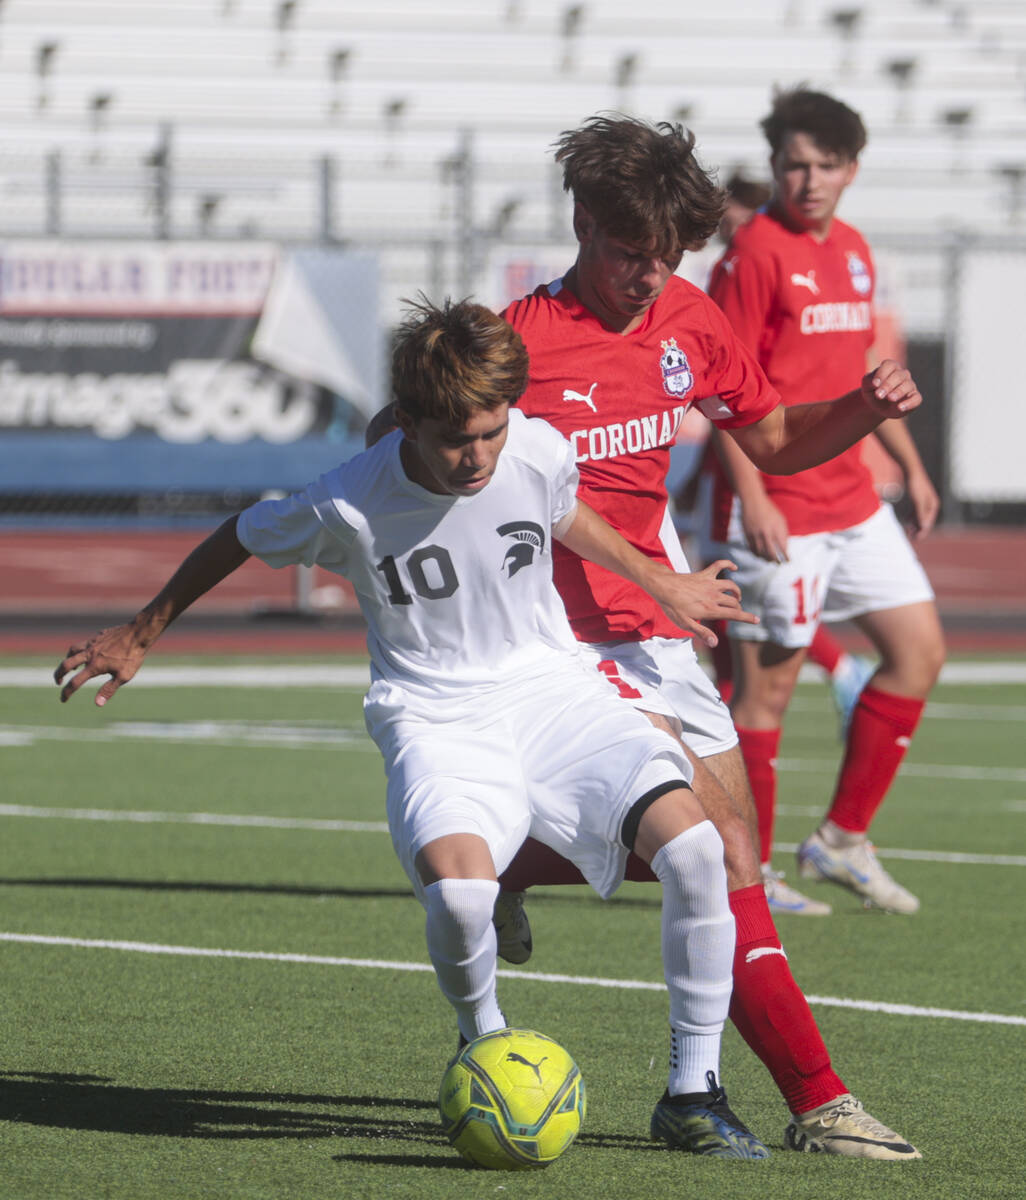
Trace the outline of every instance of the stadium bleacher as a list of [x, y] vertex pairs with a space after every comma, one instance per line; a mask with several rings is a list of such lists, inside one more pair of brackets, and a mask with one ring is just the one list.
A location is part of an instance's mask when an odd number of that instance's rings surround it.
[[[328, 0], [99, 0], [8, 0], [0, 8], [0, 98], [6, 117], [0, 172], [3, 236], [263, 237], [296, 242], [325, 236], [381, 249], [386, 303], [433, 278], [452, 286], [460, 240], [538, 242], [565, 234], [566, 212], [547, 152], [554, 135], [596, 111], [618, 109], [653, 119], [681, 120], [695, 129], [706, 165], [765, 174], [765, 151], [757, 127], [774, 86], [805, 82], [832, 90], [862, 111], [871, 132], [858, 187], [847, 197], [845, 214], [875, 239], [941, 238], [954, 230], [984, 234], [1022, 233], [1026, 163], [1026, 14], [1018, 0], [864, 0], [722, 0], [715, 6], [648, 0], [568, 4], [520, 0], [386, 0], [357, 9]], [[163, 208], [156, 192], [161, 183], [170, 189]]]

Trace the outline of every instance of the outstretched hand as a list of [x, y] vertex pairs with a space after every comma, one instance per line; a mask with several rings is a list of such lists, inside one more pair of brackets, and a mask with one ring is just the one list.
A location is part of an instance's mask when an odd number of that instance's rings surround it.
[[53, 673], [55, 682], [58, 686], [70, 675], [60, 694], [61, 703], [66, 702], [89, 680], [98, 676], [110, 675], [110, 679], [100, 687], [94, 701], [97, 706], [104, 706], [118, 689], [134, 677], [142, 663], [147, 650], [139, 643], [135, 627], [129, 624], [102, 630], [83, 643], [72, 645]]
[[759, 618], [742, 609], [740, 589], [732, 580], [718, 578], [720, 571], [733, 571], [738, 568], [732, 561], [720, 559], [713, 562], [700, 571], [682, 574], [672, 573], [661, 579], [658, 589], [653, 589], [652, 594], [669, 618], [683, 630], [691, 634], [711, 648], [718, 644], [718, 637], [702, 621], [725, 620], [756, 624]]
[[862, 398], [876, 413], [889, 418], [901, 418], [922, 404], [922, 397], [909, 371], [894, 360], [885, 359], [875, 369], [864, 376], [861, 385]]

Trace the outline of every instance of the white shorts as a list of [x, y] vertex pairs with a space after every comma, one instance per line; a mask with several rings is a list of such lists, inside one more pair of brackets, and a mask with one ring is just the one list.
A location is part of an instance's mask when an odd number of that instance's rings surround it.
[[732, 577], [740, 585], [744, 609], [760, 617], [760, 625], [730, 622], [729, 635], [740, 640], [767, 642], [790, 648], [808, 647], [820, 622], [842, 621], [871, 612], [931, 601], [935, 596], [923, 568], [889, 504], [885, 504], [866, 521], [844, 530], [789, 537], [787, 547], [789, 561], [775, 565], [756, 555], [744, 544], [719, 545], [718, 551], [739, 565]]
[[582, 644], [581, 649], [600, 671], [616, 685], [621, 696], [640, 710], [657, 713], [679, 720], [683, 728], [682, 738], [695, 755], [702, 758], [721, 753], [738, 744], [738, 738], [729, 710], [698, 660], [692, 639], [682, 637], [673, 639], [651, 638], [641, 641]]
[[622, 882], [627, 850], [620, 840], [622, 823], [635, 802], [656, 786], [675, 781], [691, 782], [693, 769], [676, 742], [619, 699], [612, 688], [576, 658], [559, 659], [543, 676], [496, 686], [465, 704], [466, 697], [439, 695], [432, 710], [417, 696], [407, 705], [400, 687], [382, 682], [373, 684], [364, 704], [368, 728], [385, 757], [388, 819], [395, 850], [418, 895], [423, 891], [414, 863], [417, 853], [432, 840], [455, 833], [475, 833], [487, 842], [497, 873], [504, 871], [528, 834], [573, 862], [600, 895], [608, 898]]

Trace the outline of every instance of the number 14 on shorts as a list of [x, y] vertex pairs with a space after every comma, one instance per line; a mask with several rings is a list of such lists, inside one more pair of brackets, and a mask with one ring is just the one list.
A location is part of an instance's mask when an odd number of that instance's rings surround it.
[[816, 576], [811, 579], [799, 577], [794, 580], [791, 585], [794, 598], [794, 613], [792, 619], [794, 625], [799, 626], [819, 623], [823, 600], [822, 577]]

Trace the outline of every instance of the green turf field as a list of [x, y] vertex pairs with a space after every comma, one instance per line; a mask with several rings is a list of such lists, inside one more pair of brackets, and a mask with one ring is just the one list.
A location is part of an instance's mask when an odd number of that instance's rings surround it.
[[[575, 1055], [589, 1088], [586, 1130], [563, 1159], [542, 1173], [499, 1174], [472, 1169], [456, 1157], [438, 1130], [435, 1092], [456, 1040], [455, 1024], [426, 964], [421, 914], [383, 832], [382, 765], [363, 731], [359, 687], [292, 686], [280, 677], [226, 686], [131, 686], [101, 712], [86, 693], [62, 707], [53, 688], [13, 686], [15, 666], [47, 674], [53, 663], [0, 662], [0, 959], [3, 977], [0, 1076], [0, 1194], [7, 1200], [258, 1198], [642, 1198], [715, 1196], [715, 1200], [1012, 1197], [1024, 1193], [1020, 1100], [1026, 1089], [1026, 683], [941, 685], [874, 834], [886, 866], [923, 899], [921, 914], [907, 919], [863, 910], [853, 896], [828, 888], [832, 918], [780, 918], [782, 938], [842, 1075], [871, 1111], [920, 1146], [924, 1161], [892, 1165], [798, 1155], [781, 1148], [786, 1112], [767, 1073], [729, 1028], [722, 1072], [733, 1106], [775, 1151], [765, 1163], [722, 1162], [672, 1154], [646, 1141], [650, 1110], [665, 1084], [666, 1000], [660, 986], [658, 895], [653, 885], [627, 885], [606, 905], [582, 888], [538, 889], [529, 899], [536, 951], [528, 967], [504, 970], [499, 997], [511, 1021], [552, 1035]], [[790, 848], [809, 831], [831, 787], [839, 748], [828, 692], [813, 683], [801, 685], [783, 741], [777, 866], [791, 868]], [[180, 663], [156, 658], [143, 673]]]

